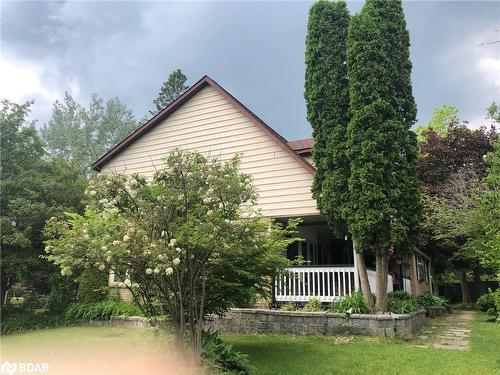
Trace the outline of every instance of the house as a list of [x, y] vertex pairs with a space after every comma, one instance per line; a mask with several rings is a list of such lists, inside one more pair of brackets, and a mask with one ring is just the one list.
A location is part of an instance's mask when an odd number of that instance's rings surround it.
[[[279, 303], [289, 301], [304, 302], [314, 295], [323, 302], [328, 302], [337, 297], [349, 294], [360, 287], [351, 241], [346, 238], [335, 238], [318, 210], [311, 191], [315, 169], [311, 157], [312, 138], [289, 142], [248, 109], [210, 77], [204, 76], [181, 96], [109, 151], [91, 166], [95, 170], [104, 173], [142, 174], [151, 177], [156, 167], [161, 166], [170, 149], [181, 148], [198, 151], [205, 154], [228, 159], [239, 153], [241, 160], [241, 170], [252, 175], [255, 187], [259, 195], [258, 206], [264, 216], [278, 220], [300, 217], [303, 221], [299, 228], [299, 236], [305, 240], [289, 247], [286, 255], [291, 259], [302, 255], [306, 265], [292, 268], [290, 273], [274, 280], [273, 292], [274, 300]], [[420, 253], [411, 255], [394, 263], [388, 282], [388, 289], [403, 288], [416, 293], [426, 288], [418, 283], [430, 284], [430, 260]], [[369, 268], [368, 273], [372, 290], [375, 290], [375, 272]], [[368, 268], [373, 264], [373, 259], [367, 258]]]

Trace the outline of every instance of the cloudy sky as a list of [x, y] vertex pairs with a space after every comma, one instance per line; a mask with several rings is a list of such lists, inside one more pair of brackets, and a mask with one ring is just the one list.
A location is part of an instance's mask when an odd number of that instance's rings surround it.
[[[305, 104], [303, 99], [304, 71], [304, 43], [309, 2], [15, 2], [1, 1], [1, 22], [0, 97], [16, 101], [35, 99], [33, 114], [41, 125], [50, 118], [52, 102], [68, 91], [81, 103], [85, 103], [94, 91], [106, 98], [117, 96], [131, 108], [139, 119], [146, 115], [162, 83], [173, 69], [181, 68], [191, 84], [207, 73], [265, 121], [288, 139], [296, 139], [310, 136], [311, 129], [305, 118]], [[412, 42], [413, 86], [419, 110], [418, 115], [420, 123], [428, 120], [433, 108], [442, 104], [457, 105], [461, 118], [470, 121], [473, 126], [481, 125], [486, 107], [494, 100], [500, 103], [500, 43], [484, 45], [479, 44], [500, 39], [500, 2], [457, 2], [442, 1], [438, 2], [405, 2], [405, 12]], [[358, 12], [363, 2], [348, 2], [351, 12]]]

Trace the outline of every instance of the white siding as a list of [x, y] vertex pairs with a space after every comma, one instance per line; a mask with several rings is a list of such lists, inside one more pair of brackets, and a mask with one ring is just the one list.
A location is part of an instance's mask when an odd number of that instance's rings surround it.
[[102, 167], [102, 173], [139, 173], [149, 178], [172, 148], [180, 148], [199, 151], [209, 156], [218, 156], [222, 159], [229, 159], [237, 153], [241, 155], [241, 171], [253, 175], [255, 186], [259, 194], [259, 207], [266, 217], [306, 216], [318, 214], [315, 201], [312, 197], [310, 190], [313, 179], [312, 174], [306, 170], [302, 164], [271, 139], [267, 133], [254, 123], [223, 96], [210, 86], [206, 86], [162, 122], [141, 136]]

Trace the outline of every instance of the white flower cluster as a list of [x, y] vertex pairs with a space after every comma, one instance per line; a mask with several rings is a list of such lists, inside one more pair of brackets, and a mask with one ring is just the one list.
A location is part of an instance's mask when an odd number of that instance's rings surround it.
[[136, 188], [138, 187], [139, 183], [136, 178], [135, 178], [132, 176], [130, 176], [125, 183], [125, 188], [129, 194], [133, 197], [136, 195]]
[[[157, 260], [163, 263], [163, 265], [158, 265], [153, 268], [149, 267], [145, 270], [146, 275], [151, 275], [155, 274], [156, 275], [163, 273], [168, 276], [172, 274], [175, 267], [179, 266], [181, 262], [180, 258], [178, 257], [173, 258], [169, 263], [167, 254], [158, 254], [156, 257]], [[179, 247], [176, 247], [177, 242], [175, 238], [169, 240], [168, 247], [170, 248], [174, 248], [175, 251], [180, 254], [183, 250]], [[149, 255], [152, 253], [148, 250], [144, 250], [144, 255]], [[155, 247], [155, 243], [150, 246]]]
[[61, 269], [61, 275], [64, 276], [71, 276], [73, 272], [72, 271], [70, 267], [68, 266], [66, 266]]

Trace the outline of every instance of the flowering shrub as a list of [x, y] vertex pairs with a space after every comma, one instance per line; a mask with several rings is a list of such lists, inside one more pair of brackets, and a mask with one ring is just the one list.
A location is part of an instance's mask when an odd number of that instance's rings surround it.
[[47, 258], [60, 265], [63, 276], [85, 268], [95, 268], [102, 271], [112, 271], [122, 280], [121, 286], [128, 288], [146, 315], [152, 315], [159, 304], [163, 313], [169, 314], [178, 338], [187, 338], [193, 343], [198, 357], [201, 343], [201, 325], [205, 314], [222, 312], [236, 303], [251, 299], [256, 292], [264, 295], [269, 289], [269, 278], [289, 263], [281, 254], [288, 244], [296, 241], [295, 234], [296, 220], [285, 226], [262, 218], [255, 206], [257, 195], [250, 176], [239, 172], [239, 161], [237, 157], [225, 162], [215, 159], [208, 159], [200, 154], [174, 150], [150, 181], [139, 175], [99, 175], [89, 185], [86, 191], [88, 202], [84, 215], [68, 214], [68, 221], [57, 221], [54, 217], [48, 221], [45, 229]]

